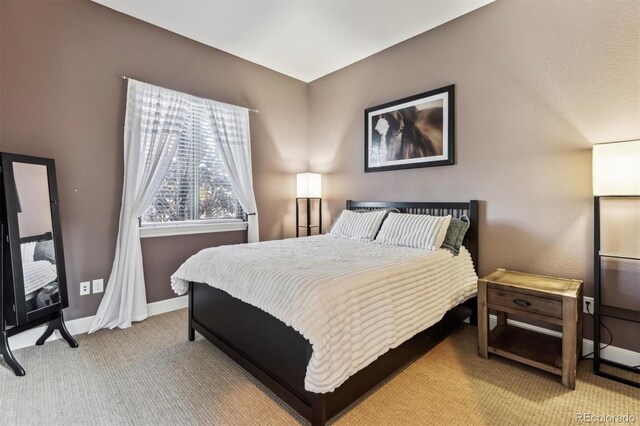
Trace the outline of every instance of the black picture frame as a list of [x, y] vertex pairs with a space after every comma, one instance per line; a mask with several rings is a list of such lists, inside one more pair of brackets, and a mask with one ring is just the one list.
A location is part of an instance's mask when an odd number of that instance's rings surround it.
[[[372, 172], [451, 165], [455, 162], [454, 132], [455, 128], [455, 84], [368, 108], [364, 112], [365, 130], [364, 153], [365, 172]], [[396, 138], [394, 143], [387, 143], [387, 134]], [[384, 119], [384, 126], [380, 123]], [[411, 126], [409, 132], [407, 125]], [[386, 155], [385, 159], [379, 158]]]
[[[5, 277], [5, 284], [9, 284], [13, 291], [9, 291], [13, 297], [7, 298], [15, 307], [12, 313], [5, 310], [5, 319], [7, 323], [18, 326], [30, 323], [38, 319], [60, 311], [69, 306], [68, 299], [66, 276], [58, 200], [55, 161], [51, 159], [8, 153], [1, 153], [2, 163], [2, 189], [5, 193], [3, 198], [5, 205], [4, 212], [8, 238], [8, 248], [6, 252], [4, 273]], [[18, 196], [16, 188], [13, 163], [25, 163], [46, 166], [49, 189], [49, 197], [51, 212], [53, 240], [58, 278], [58, 287], [60, 302], [29, 312], [26, 305], [21, 250], [20, 244], [24, 241], [20, 237], [18, 215]]]

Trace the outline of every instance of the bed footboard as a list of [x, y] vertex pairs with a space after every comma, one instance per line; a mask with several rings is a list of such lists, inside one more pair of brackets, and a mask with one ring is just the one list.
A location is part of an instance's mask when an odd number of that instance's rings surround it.
[[310, 393], [304, 389], [304, 380], [308, 363], [312, 353], [311, 345], [303, 336], [274, 317], [255, 307], [234, 298], [225, 292], [200, 283], [190, 283], [190, 316], [191, 328], [189, 332], [191, 339], [194, 329], [200, 332], [205, 331], [227, 347], [233, 349], [273, 378], [303, 401], [310, 404]]
[[201, 283], [189, 283], [189, 320], [188, 339], [194, 341], [196, 330], [250, 373], [292, 408], [311, 421], [312, 425], [323, 425], [327, 421], [402, 367], [428, 351], [445, 338], [467, 318], [473, 315], [474, 298], [450, 310], [441, 321], [396, 348], [389, 351], [368, 366], [351, 377], [333, 392], [325, 394], [312, 393], [304, 390], [304, 378], [312, 349], [310, 343], [295, 330], [261, 310], [232, 297], [223, 291]]

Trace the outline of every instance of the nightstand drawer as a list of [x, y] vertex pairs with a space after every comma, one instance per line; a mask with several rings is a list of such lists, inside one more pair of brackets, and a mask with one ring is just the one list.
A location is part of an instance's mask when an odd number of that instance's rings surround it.
[[558, 300], [530, 295], [512, 291], [495, 288], [487, 288], [487, 299], [488, 303], [522, 311], [534, 313], [555, 318], [562, 319], [562, 302]]

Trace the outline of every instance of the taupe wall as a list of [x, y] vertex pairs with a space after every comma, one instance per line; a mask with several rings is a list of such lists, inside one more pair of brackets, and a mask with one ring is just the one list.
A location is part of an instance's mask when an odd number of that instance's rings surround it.
[[[593, 228], [591, 180], [591, 147], [593, 143], [640, 138], [640, 1], [498, 1], [309, 84], [309, 154], [311, 170], [323, 173], [327, 225], [340, 210], [346, 198], [365, 200], [482, 200], [480, 224], [480, 275], [502, 267], [584, 279], [591, 295]], [[363, 112], [365, 108], [450, 84], [456, 84], [456, 164], [452, 166], [364, 174], [364, 135]], [[640, 330], [613, 323], [616, 345], [640, 349]], [[640, 217], [637, 205], [628, 211], [622, 234], [636, 235], [629, 240], [640, 241]], [[640, 289], [635, 281], [634, 295], [636, 308], [640, 308]]]
[[[142, 238], [143, 261], [145, 266], [145, 281], [147, 285], [147, 301], [151, 303], [175, 297], [174, 293], [168, 284], [168, 279], [188, 258], [202, 249], [214, 246], [246, 243], [246, 232], [242, 231], [204, 234], [164, 237]], [[152, 283], [158, 283], [161, 285], [149, 285]]]
[[[117, 76], [125, 74], [147, 82], [217, 100], [259, 109], [260, 113], [251, 115], [255, 189], [260, 212], [261, 239], [272, 239], [294, 234], [292, 195], [295, 184], [293, 173], [307, 169], [307, 85], [267, 69], [137, 20], [86, 0], [50, 1], [0, 1], [0, 150], [54, 158], [57, 164], [60, 203], [70, 298], [67, 318], [76, 318], [95, 314], [101, 295], [79, 296], [79, 281], [108, 277], [113, 258], [121, 196], [123, 169], [123, 122], [125, 102], [125, 82]], [[240, 235], [211, 234], [204, 236], [161, 238], [143, 241], [143, 246], [149, 301], [171, 296], [168, 279], [178, 263], [167, 259], [181, 259], [205, 246], [241, 242]]]
[[13, 165], [13, 170], [17, 194], [20, 210], [17, 215], [18, 216], [19, 232], [20, 238], [30, 237], [52, 232], [53, 229], [49, 193], [49, 184], [46, 166], [15, 162]]

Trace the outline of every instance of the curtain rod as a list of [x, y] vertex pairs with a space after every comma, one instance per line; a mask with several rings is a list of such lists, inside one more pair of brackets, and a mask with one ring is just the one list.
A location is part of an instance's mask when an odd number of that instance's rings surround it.
[[[259, 110], [255, 109], [254, 109], [243, 107], [240, 108], [246, 108], [248, 111], [256, 113], [259, 113]], [[122, 78], [124, 80], [129, 80], [129, 77], [125, 76], [126, 75], [121, 75], [120, 78]], [[191, 95], [194, 96], [196, 95]], [[197, 95], [196, 97], [198, 97]], [[234, 106], [236, 106], [235, 104]]]

